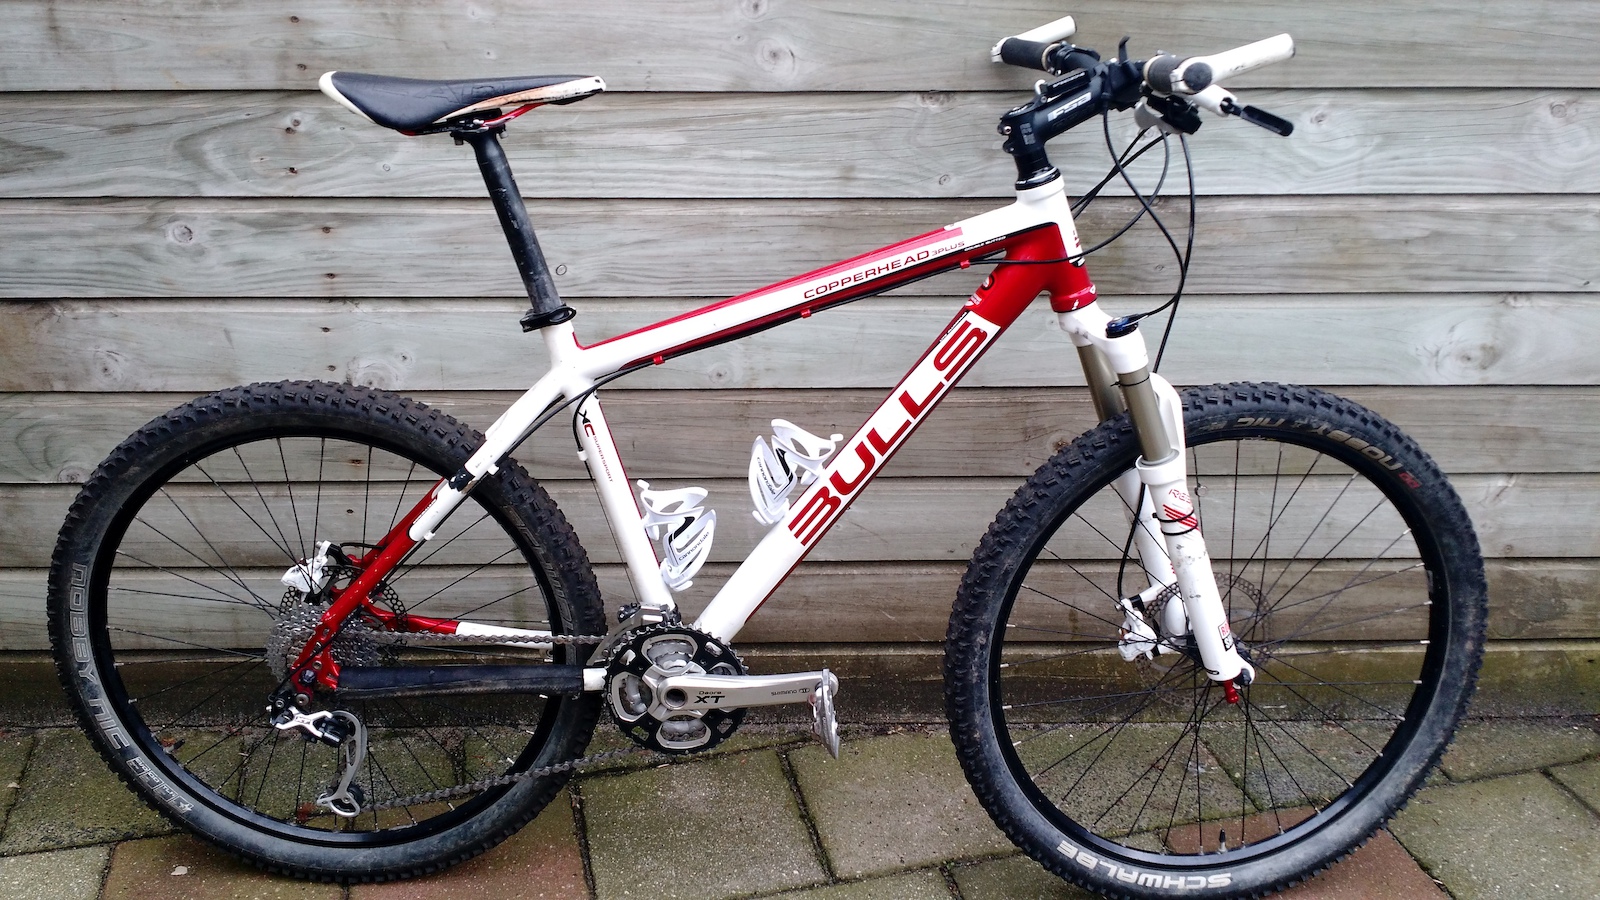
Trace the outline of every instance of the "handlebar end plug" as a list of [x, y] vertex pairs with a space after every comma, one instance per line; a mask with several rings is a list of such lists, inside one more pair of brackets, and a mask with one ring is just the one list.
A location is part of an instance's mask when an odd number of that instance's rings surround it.
[[1211, 66], [1203, 62], [1194, 62], [1184, 67], [1181, 76], [1181, 80], [1187, 92], [1197, 93], [1206, 89], [1213, 83], [1214, 73]]

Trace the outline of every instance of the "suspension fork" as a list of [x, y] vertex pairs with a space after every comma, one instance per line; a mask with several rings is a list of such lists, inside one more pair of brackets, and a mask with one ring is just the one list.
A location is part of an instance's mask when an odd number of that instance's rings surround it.
[[1128, 411], [1142, 453], [1133, 472], [1120, 476], [1113, 486], [1134, 514], [1133, 547], [1151, 586], [1139, 595], [1158, 593], [1176, 583], [1182, 604], [1168, 603], [1162, 610], [1162, 629], [1168, 637], [1192, 635], [1210, 679], [1224, 683], [1253, 681], [1254, 670], [1239, 656], [1197, 518], [1186, 477], [1186, 447], [1180, 398], [1167, 380], [1149, 371], [1148, 351], [1134, 323], [1112, 328], [1112, 320], [1095, 304], [1058, 314], [1062, 325], [1077, 346], [1097, 414], [1104, 421]]

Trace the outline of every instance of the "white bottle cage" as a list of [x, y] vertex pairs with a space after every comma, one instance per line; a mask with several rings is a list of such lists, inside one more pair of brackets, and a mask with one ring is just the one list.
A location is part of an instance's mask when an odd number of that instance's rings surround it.
[[783, 519], [788, 510], [788, 496], [797, 485], [808, 485], [814, 482], [844, 436], [838, 433], [825, 440], [781, 418], [772, 421], [773, 436], [771, 447], [760, 436], [754, 440], [749, 471], [750, 492], [755, 506], [753, 516], [764, 525], [775, 525]]
[[309, 595], [321, 590], [326, 586], [331, 576], [326, 570], [329, 561], [328, 557], [333, 542], [323, 541], [318, 544], [317, 552], [311, 560], [303, 559], [288, 569], [279, 580], [283, 585]]
[[714, 510], [707, 510], [701, 505], [708, 495], [707, 489], [699, 487], [660, 491], [649, 490], [648, 481], [637, 481], [643, 510], [642, 523], [648, 536], [657, 541], [661, 554], [660, 574], [665, 584], [676, 593], [691, 586], [691, 580], [709, 557], [714, 537], [716, 514]]

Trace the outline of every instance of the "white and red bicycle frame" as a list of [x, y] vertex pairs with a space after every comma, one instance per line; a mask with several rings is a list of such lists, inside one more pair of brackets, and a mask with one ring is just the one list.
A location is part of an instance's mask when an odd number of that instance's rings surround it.
[[[1177, 582], [1185, 603], [1168, 605], [1162, 628], [1168, 636], [1192, 632], [1212, 677], [1228, 686], [1247, 667], [1236, 653], [1186, 488], [1181, 415], [1177, 395], [1166, 381], [1147, 372], [1147, 349], [1137, 331], [1110, 338], [1085, 268], [1062, 178], [1019, 193], [1015, 203], [912, 239], [588, 346], [580, 345], [570, 321], [542, 329], [553, 367], [488, 429], [484, 443], [455, 478], [443, 480], [356, 564], [361, 572], [327, 611], [295, 668], [305, 665], [359, 606], [394, 627], [417, 631], [534, 639], [550, 633], [410, 615], [400, 619], [370, 603], [369, 592], [456, 509], [475, 484], [528, 436], [542, 412], [578, 398], [580, 452], [590, 472], [642, 607], [664, 612], [675, 608], [597, 394], [596, 384], [615, 373], [673, 358], [942, 272], [1004, 254], [997, 267], [867, 421], [851, 436], [746, 558], [693, 624], [695, 628], [729, 642], [958, 381], [1040, 293], [1049, 293], [1052, 308], [1083, 357], [1091, 391], [1115, 391], [1108, 372], [1127, 390], [1136, 385], [1159, 408], [1158, 436], [1141, 434], [1148, 458], [1119, 487], [1130, 509], [1138, 509], [1135, 545], [1154, 593]], [[337, 686], [338, 667], [329, 656], [318, 669], [323, 686]], [[585, 670], [585, 690], [602, 689], [605, 669]]]

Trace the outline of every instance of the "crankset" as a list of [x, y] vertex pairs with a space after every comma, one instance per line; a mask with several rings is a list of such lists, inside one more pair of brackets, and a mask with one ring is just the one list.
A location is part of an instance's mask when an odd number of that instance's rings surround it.
[[607, 698], [621, 731], [637, 744], [658, 752], [680, 754], [710, 749], [732, 735], [745, 716], [746, 707], [806, 702], [812, 706], [815, 733], [834, 757], [839, 755], [839, 740], [833, 704], [839, 681], [828, 670], [780, 675], [748, 675], [740, 658], [724, 643], [700, 631], [680, 625], [664, 624], [640, 629], [615, 648], [607, 664]]

